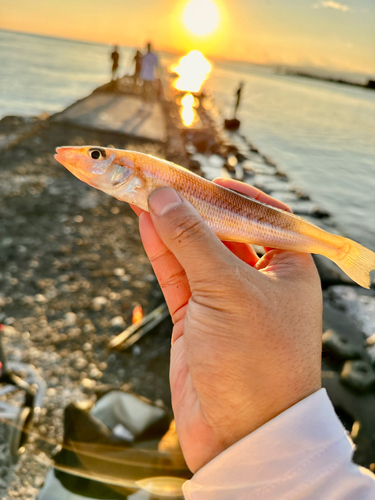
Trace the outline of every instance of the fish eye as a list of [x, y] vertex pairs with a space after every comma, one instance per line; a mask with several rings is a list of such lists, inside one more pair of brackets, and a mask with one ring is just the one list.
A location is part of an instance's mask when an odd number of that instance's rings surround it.
[[105, 150], [98, 148], [93, 148], [88, 151], [89, 156], [93, 159], [96, 160], [102, 159], [100, 158], [105, 158], [106, 156]]

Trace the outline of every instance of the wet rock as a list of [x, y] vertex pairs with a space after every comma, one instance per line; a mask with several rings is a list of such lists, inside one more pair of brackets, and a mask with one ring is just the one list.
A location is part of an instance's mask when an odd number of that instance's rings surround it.
[[221, 156], [217, 154], [213, 154], [208, 157], [208, 160], [209, 164], [212, 168], [216, 168], [219, 170], [223, 167], [225, 163], [225, 159]]
[[276, 168], [277, 165], [276, 164], [270, 157], [263, 155], [262, 155], [264, 160], [266, 164], [275, 168]]
[[238, 161], [237, 157], [233, 154], [228, 156], [225, 165], [224, 164], [225, 168], [227, 168], [228, 171], [234, 173], [235, 171], [235, 169], [238, 163]]
[[347, 361], [344, 365], [343, 369], [341, 373], [341, 378], [342, 382], [349, 386], [349, 387], [362, 393], [371, 390], [375, 385], [375, 373], [371, 365], [367, 362], [363, 360], [357, 360], [353, 361]]
[[307, 216], [307, 215], [311, 217], [315, 217], [316, 212], [319, 210], [315, 203], [308, 201], [296, 200], [296, 202], [290, 202], [289, 205], [291, 209], [294, 213], [303, 217]]
[[243, 181], [245, 176], [243, 168], [241, 163], [237, 163], [237, 164], [235, 167], [235, 171], [234, 178], [239, 181]]
[[273, 168], [261, 161], [261, 159], [257, 160], [253, 159], [249, 159], [249, 160], [242, 161], [241, 164], [242, 168], [247, 172], [245, 173], [252, 173], [260, 175], [274, 175], [275, 171]]
[[345, 310], [352, 319], [357, 322], [357, 323], [367, 337], [372, 336], [375, 332], [375, 291], [371, 290], [360, 289], [356, 287], [342, 286], [339, 285], [331, 287], [328, 291], [329, 296], [332, 302], [339, 308]]
[[276, 176], [260, 175], [256, 175], [254, 179], [254, 186], [262, 190], [268, 194], [272, 194], [273, 191], [279, 191], [281, 192], [290, 191], [294, 188], [287, 182], [280, 180]]
[[325, 331], [322, 338], [323, 350], [324, 356], [326, 351], [332, 356], [340, 360], [353, 359], [361, 357], [363, 350], [354, 344], [349, 342], [346, 338], [340, 335], [335, 329], [330, 329]]
[[230, 130], [238, 130], [240, 126], [240, 122], [239, 120], [234, 118], [235, 119], [225, 119], [224, 121], [224, 125], [225, 129]]
[[199, 153], [206, 153], [204, 152], [210, 151], [211, 146], [215, 143], [215, 140], [212, 134], [213, 133], [198, 132], [192, 137], [191, 141], [194, 146]]
[[311, 200], [310, 196], [307, 194], [303, 192], [298, 189], [294, 191], [298, 199], [301, 200], [307, 201]]
[[283, 172], [279, 170], [277, 170], [275, 174], [276, 177], [281, 180], [285, 182], [287, 182], [289, 179], [286, 173]]
[[320, 219], [325, 218], [327, 218], [331, 216], [330, 212], [320, 207], [316, 207], [318, 208], [314, 208], [311, 213], [312, 216]]

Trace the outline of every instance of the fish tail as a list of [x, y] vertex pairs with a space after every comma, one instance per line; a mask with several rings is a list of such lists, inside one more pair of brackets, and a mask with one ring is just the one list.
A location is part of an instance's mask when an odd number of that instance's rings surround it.
[[375, 269], [375, 253], [350, 239], [344, 238], [345, 242], [345, 248], [342, 249], [339, 255], [336, 254], [335, 258], [330, 257], [351, 279], [364, 288], [370, 288], [371, 283], [370, 278], [370, 272]]

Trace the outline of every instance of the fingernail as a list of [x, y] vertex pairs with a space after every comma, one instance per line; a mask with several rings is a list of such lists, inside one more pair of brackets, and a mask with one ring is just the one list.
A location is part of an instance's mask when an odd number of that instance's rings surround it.
[[165, 214], [178, 205], [182, 203], [182, 200], [176, 191], [170, 188], [160, 188], [156, 190], [149, 196], [148, 201], [149, 207], [153, 213], [159, 216], [165, 215]]

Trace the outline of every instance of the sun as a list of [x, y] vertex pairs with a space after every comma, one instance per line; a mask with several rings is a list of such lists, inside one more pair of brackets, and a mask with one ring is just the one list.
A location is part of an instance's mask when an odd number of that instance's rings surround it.
[[202, 36], [209, 34], [217, 27], [219, 20], [219, 13], [215, 4], [210, 0], [191, 0], [186, 7], [183, 15], [183, 19], [186, 27], [195, 35]]

